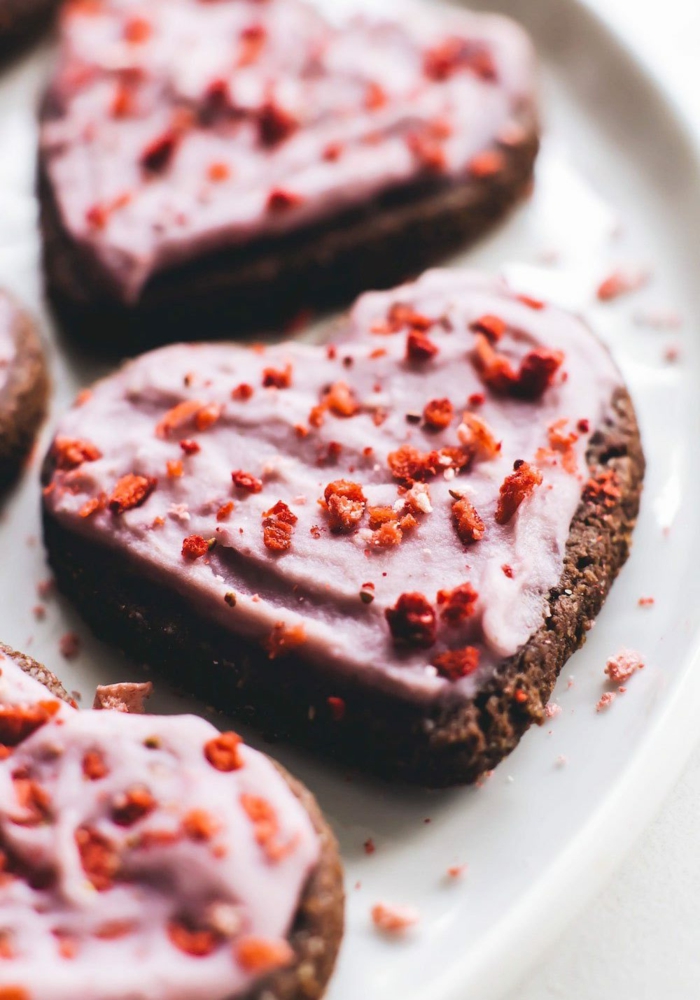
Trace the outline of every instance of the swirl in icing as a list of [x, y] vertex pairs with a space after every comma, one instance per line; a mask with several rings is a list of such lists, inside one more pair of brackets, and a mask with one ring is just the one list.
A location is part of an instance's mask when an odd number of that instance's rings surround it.
[[309, 873], [319, 858], [319, 844], [309, 817], [271, 761], [195, 716], [159, 717], [108, 711], [79, 711], [56, 699], [0, 652], [0, 859], [0, 996], [28, 1000], [214, 1000], [246, 995], [260, 975], [294, 958], [286, 939]]
[[[498, 280], [464, 271], [432, 271], [412, 285], [360, 297], [336, 345], [325, 348], [293, 343], [254, 348], [231, 345], [178, 345], [146, 354], [98, 384], [61, 420], [53, 448], [56, 470], [44, 496], [47, 510], [63, 527], [122, 554], [139, 571], [187, 596], [197, 614], [264, 645], [272, 657], [293, 651], [330, 672], [346, 673], [410, 699], [469, 698], [500, 661], [520, 649], [545, 618], [548, 593], [561, 577], [568, 530], [589, 477], [585, 456], [591, 436], [602, 422], [621, 377], [605, 349], [581, 320], [552, 306], [521, 299]], [[417, 449], [423, 468], [406, 463], [406, 448]], [[490, 349], [498, 376], [483, 368]], [[405, 594], [423, 596], [425, 606], [403, 600]]]
[[116, 295], [133, 303], [152, 274], [207, 252], [282, 233], [328, 218], [386, 192], [424, 182], [498, 173], [504, 157], [498, 146], [519, 140], [518, 116], [534, 102], [533, 54], [525, 33], [510, 20], [416, 3], [403, 17], [366, 13], [332, 18], [301, 0], [218, 0], [150, 0], [72, 0], [63, 8], [60, 65], [51, 87], [41, 137], [43, 160], [65, 230], [98, 261]]

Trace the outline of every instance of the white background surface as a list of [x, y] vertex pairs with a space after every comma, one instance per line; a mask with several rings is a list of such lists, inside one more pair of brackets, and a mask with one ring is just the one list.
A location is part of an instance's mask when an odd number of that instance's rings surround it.
[[[700, 924], [700, 748], [694, 755], [679, 784], [664, 805], [658, 817], [637, 844], [608, 886], [563, 933], [557, 945], [538, 962], [537, 970], [504, 1000], [653, 1000], [696, 1000], [700, 995], [700, 950], [697, 943]], [[680, 103], [693, 128], [700, 134], [700, 4], [695, 0], [589, 0], [589, 5], [611, 21], [648, 60]]]

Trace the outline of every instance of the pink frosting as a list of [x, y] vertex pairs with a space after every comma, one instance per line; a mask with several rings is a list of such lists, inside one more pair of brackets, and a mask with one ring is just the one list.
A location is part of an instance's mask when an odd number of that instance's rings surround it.
[[[64, 226], [72, 238], [96, 255], [118, 296], [134, 302], [151, 274], [211, 250], [289, 231], [436, 173], [455, 179], [471, 169], [476, 155], [518, 135], [514, 122], [523, 105], [533, 101], [533, 59], [529, 41], [519, 27], [503, 18], [415, 4], [401, 17], [370, 13], [330, 18], [301, 0], [221, 0], [215, 3], [186, 0], [104, 0], [92, 4], [69, 3], [64, 14], [59, 68], [50, 91], [54, 116], [45, 121], [40, 140]], [[482, 160], [474, 170], [498, 169]]]
[[[88, 438], [96, 460], [58, 470], [44, 500], [50, 513], [67, 529], [122, 552], [145, 574], [185, 594], [199, 613], [248, 638], [274, 644], [282, 631], [300, 654], [333, 674], [348, 673], [409, 698], [469, 697], [501, 659], [517, 651], [544, 620], [547, 594], [560, 577], [569, 527], [588, 477], [585, 456], [590, 436], [600, 424], [620, 377], [609, 355], [581, 320], [554, 307], [535, 308], [514, 295], [502, 282], [469, 271], [432, 271], [415, 284], [360, 298], [335, 349], [288, 343], [259, 349], [230, 345], [179, 345], [146, 354], [95, 386], [89, 399], [67, 413], [58, 427], [57, 450], [64, 453], [74, 439]], [[469, 437], [462, 419], [471, 408], [488, 425], [502, 449], [494, 456], [477, 455], [461, 474], [446, 464], [409, 496], [415, 522], [396, 546], [382, 547], [366, 510], [352, 532], [336, 534], [321, 501], [330, 482], [345, 479], [361, 485], [368, 507], [394, 506], [404, 517], [407, 500], [388, 466], [388, 456], [406, 443], [424, 451], [462, 446]], [[477, 336], [469, 326], [486, 315], [499, 317], [507, 329], [496, 348], [516, 366], [526, 353], [539, 348], [564, 352], [565, 361], [540, 399], [525, 400], [489, 391], [473, 363]], [[397, 648], [385, 615], [404, 593], [420, 592], [438, 612], [436, 642], [429, 648]], [[433, 322], [427, 337], [438, 352], [427, 361], [407, 361], [407, 328], [390, 335], [381, 334], [396, 303], [409, 306]], [[496, 522], [499, 488], [520, 459], [541, 470], [543, 481], [504, 525]], [[116, 514], [105, 504], [120, 477], [133, 473], [158, 483], [142, 505]], [[439, 617], [438, 593], [469, 582], [479, 595], [468, 618], [450, 627]], [[264, 539], [265, 515], [282, 500], [296, 518], [287, 551], [269, 551]], [[457, 535], [452, 504], [464, 493], [485, 522], [483, 538], [465, 546]], [[479, 650], [480, 668], [455, 681], [435, 668], [437, 656], [468, 645]], [[449, 398], [455, 415], [443, 431], [430, 431], [420, 417], [429, 400]], [[336, 416], [325, 393], [344, 382], [359, 409], [353, 417]], [[166, 413], [186, 400], [200, 412], [167, 433], [161, 423]], [[550, 428], [561, 420], [560, 432], [574, 437], [566, 454], [550, 450]], [[232, 473], [242, 471], [260, 480], [261, 492], [252, 493], [232, 484]], [[289, 376], [288, 388], [263, 387], [263, 382], [280, 381], [276, 371]], [[183, 554], [183, 541], [193, 535], [196, 544]], [[325, 399], [321, 421], [312, 409]]]
[[[219, 734], [210, 724], [194, 716], [166, 717], [76, 710], [52, 699], [47, 690], [0, 653], [0, 733], [8, 740], [7, 706], [48, 706], [47, 721], [25, 739], [0, 764], [0, 845], [6, 862], [0, 881], [0, 996], [12, 986], [23, 1000], [220, 1000], [245, 994], [260, 973], [250, 971], [246, 956], [257, 939], [284, 955], [285, 941], [307, 878], [319, 855], [318, 839], [306, 812], [268, 758], [242, 745], [238, 748], [240, 768], [226, 772], [212, 767], [204, 749]], [[262, 839], [250, 816], [250, 797], [262, 797], [274, 812], [276, 824], [272, 838]], [[123, 813], [126, 795], [135, 789], [152, 797], [154, 809], [134, 818]], [[196, 958], [186, 940], [193, 928], [203, 932]], [[213, 832], [205, 840], [196, 821], [203, 813]]]
[[13, 330], [16, 314], [16, 308], [11, 299], [5, 294], [0, 291], [0, 393], [7, 382], [9, 370], [16, 354], [16, 347]]

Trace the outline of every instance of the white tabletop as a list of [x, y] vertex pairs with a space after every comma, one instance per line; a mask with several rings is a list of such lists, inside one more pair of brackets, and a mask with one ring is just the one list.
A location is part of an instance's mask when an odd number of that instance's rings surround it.
[[[537, 967], [526, 980], [503, 1000], [696, 1000], [700, 995], [700, 950], [697, 943], [700, 924], [700, 752], [698, 748], [655, 822], [645, 833], [607, 887], [564, 932], [554, 948], [537, 960]], [[692, 0], [587, 0], [627, 38], [632, 46], [643, 55], [684, 110], [686, 117], [700, 138], [700, 2]]]

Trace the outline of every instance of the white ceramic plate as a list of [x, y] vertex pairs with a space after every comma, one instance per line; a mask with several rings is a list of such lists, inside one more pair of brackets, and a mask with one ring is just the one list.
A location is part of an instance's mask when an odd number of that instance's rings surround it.
[[[490, 5], [517, 15], [532, 30], [542, 54], [546, 139], [535, 198], [464, 260], [487, 268], [503, 267], [513, 283], [586, 312], [619, 360], [638, 406], [650, 468], [634, 552], [583, 651], [571, 659], [554, 695], [563, 712], [541, 730], [533, 731], [482, 788], [429, 794], [375, 784], [279, 746], [274, 752], [315, 791], [341, 842], [348, 879], [347, 935], [328, 1000], [486, 1000], [505, 991], [601, 882], [667, 790], [694, 738], [700, 697], [698, 646], [700, 482], [696, 468], [699, 407], [700, 355], [690, 334], [700, 314], [693, 252], [700, 223], [697, 187], [699, 157], [670, 106], [623, 46], [575, 0], [501, 0]], [[34, 620], [38, 582], [48, 577], [39, 537], [38, 455], [21, 485], [0, 512], [0, 637], [46, 662], [88, 700], [96, 683], [142, 677], [140, 669], [93, 640], [72, 610], [59, 598], [49, 600], [45, 621]], [[35, 134], [33, 111], [51, 56], [37, 51], [0, 77], [0, 281], [21, 295], [44, 320], [54, 379], [53, 415], [60, 413], [80, 386], [103, 372], [55, 332], [41, 303], [33, 177]], [[648, 664], [607, 713], [596, 715], [606, 658], [624, 646], [639, 648]], [[595, 304], [596, 284], [617, 264], [649, 267], [653, 277], [646, 290], [612, 305]], [[411, 904], [420, 910], [420, 923], [401, 942], [384, 940], [372, 928], [368, 911], [378, 901]], [[671, 310], [681, 314], [682, 329], [659, 331], [640, 326], [634, 319]], [[153, 709], [164, 711], [203, 710], [169, 694], [161, 681]], [[78, 659], [62, 662], [58, 639], [72, 629], [84, 639]], [[469, 865], [463, 879], [448, 881], [445, 870], [456, 863]], [[656, 598], [652, 609], [637, 606], [642, 595]], [[377, 850], [369, 856], [362, 846], [370, 837]], [[679, 346], [678, 361], [666, 359]]]

